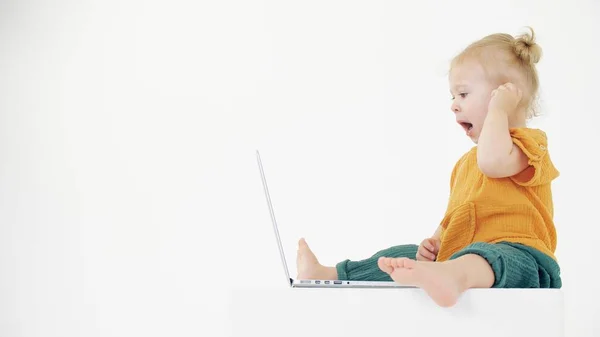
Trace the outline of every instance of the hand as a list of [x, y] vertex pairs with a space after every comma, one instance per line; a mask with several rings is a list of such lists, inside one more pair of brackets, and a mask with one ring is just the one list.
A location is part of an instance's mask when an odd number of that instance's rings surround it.
[[421, 261], [435, 261], [436, 258], [439, 251], [440, 245], [440, 240], [433, 238], [427, 238], [421, 242], [416, 255], [416, 260]]
[[509, 116], [513, 115], [522, 98], [522, 91], [514, 84], [509, 82], [500, 86], [496, 89], [492, 91], [490, 101], [488, 107], [488, 111], [501, 111], [505, 113]]

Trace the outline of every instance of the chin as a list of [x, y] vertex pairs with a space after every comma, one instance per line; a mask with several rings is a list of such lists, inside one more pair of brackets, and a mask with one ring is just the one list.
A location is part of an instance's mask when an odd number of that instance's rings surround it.
[[477, 143], [478, 139], [478, 135], [473, 134], [469, 134], [469, 132], [466, 136], [475, 143]]

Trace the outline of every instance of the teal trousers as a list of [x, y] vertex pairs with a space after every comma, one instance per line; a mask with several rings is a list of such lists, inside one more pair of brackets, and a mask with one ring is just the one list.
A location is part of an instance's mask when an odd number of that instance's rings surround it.
[[[455, 259], [466, 254], [475, 254], [484, 258], [490, 265], [494, 273], [495, 281], [492, 288], [562, 288], [559, 266], [555, 260], [536, 249], [521, 244], [506, 242], [492, 244], [477, 242], [452, 255], [450, 259]], [[358, 261], [345, 260], [336, 265], [339, 280], [382, 281], [393, 281], [388, 274], [379, 269], [377, 262], [380, 257], [405, 257], [415, 260], [418, 246], [410, 244], [395, 246], [379, 251], [369, 258]]]

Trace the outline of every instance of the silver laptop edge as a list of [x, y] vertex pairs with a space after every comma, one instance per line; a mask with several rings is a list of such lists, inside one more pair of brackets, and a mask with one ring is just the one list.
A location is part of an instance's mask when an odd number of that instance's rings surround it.
[[360, 288], [415, 288], [411, 286], [403, 286], [394, 282], [384, 281], [358, 281], [336, 280], [296, 280], [290, 277], [289, 271], [286, 260], [275, 216], [262, 164], [259, 151], [257, 149], [256, 155], [265, 194], [274, 230], [276, 240], [285, 272], [286, 281], [291, 287], [300, 288], [337, 288], [341, 287]]
[[278, 229], [273, 208], [268, 189], [266, 180], [263, 169], [262, 163], [260, 157], [259, 151], [257, 149], [256, 153], [264, 190], [266, 197], [275, 234], [276, 239], [280, 253], [281, 258], [286, 276], [286, 281], [293, 285], [294, 281], [289, 275], [289, 270], [286, 261], [283, 248]]

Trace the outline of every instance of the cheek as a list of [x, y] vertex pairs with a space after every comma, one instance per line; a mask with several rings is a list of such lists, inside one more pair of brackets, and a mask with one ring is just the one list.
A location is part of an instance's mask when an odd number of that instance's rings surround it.
[[490, 99], [488, 98], [483, 98], [479, 100], [477, 106], [477, 114], [483, 118], [484, 119], [487, 114], [488, 110], [489, 103]]
[[485, 121], [486, 115], [487, 117], [487, 112], [485, 112], [477, 116], [477, 124], [478, 124], [480, 129], [482, 129]]
[[471, 99], [465, 101], [462, 106], [466, 110], [470, 111], [472, 114], [477, 115], [487, 113], [488, 108], [490, 99], [489, 97], [482, 95], [472, 96]]
[[[488, 106], [490, 101], [491, 101], [492, 95], [493, 90], [491, 88], [489, 91], [485, 91], [485, 92], [482, 96], [482, 100], [486, 106], [486, 107]], [[495, 88], [494, 89], [495, 91]]]
[[481, 104], [478, 104], [473, 116], [475, 121], [479, 126], [479, 128], [482, 128], [486, 117], [488, 112], [488, 106], [486, 102], [482, 102]]
[[478, 103], [481, 110], [486, 111], [487, 111], [489, 104], [489, 103], [491, 99], [490, 97], [485, 96], [480, 98]]

